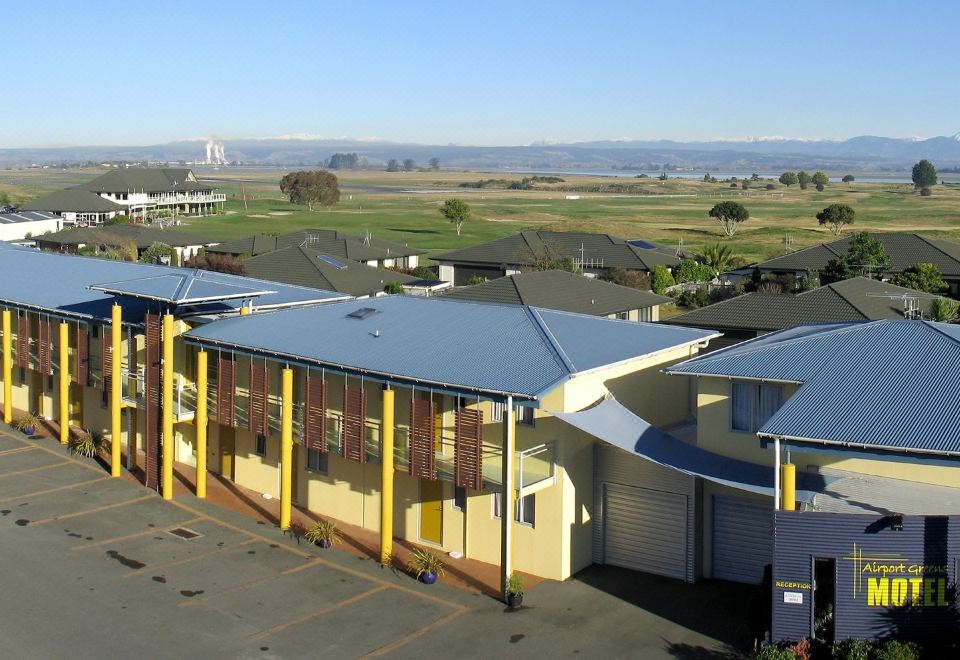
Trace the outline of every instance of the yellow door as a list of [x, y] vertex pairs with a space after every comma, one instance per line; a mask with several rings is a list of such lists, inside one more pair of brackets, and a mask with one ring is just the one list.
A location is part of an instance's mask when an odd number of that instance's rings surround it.
[[438, 545], [442, 544], [442, 482], [438, 480], [428, 480], [422, 479], [420, 483], [420, 539]]
[[234, 477], [233, 469], [235, 449], [235, 429], [221, 425], [219, 428], [219, 462], [220, 474], [225, 477], [232, 480]]

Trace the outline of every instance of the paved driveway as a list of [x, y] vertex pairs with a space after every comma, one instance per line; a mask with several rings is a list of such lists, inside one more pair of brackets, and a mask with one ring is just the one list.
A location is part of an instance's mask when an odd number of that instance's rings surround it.
[[575, 655], [580, 657], [705, 658], [728, 656], [727, 642], [736, 642], [742, 616], [742, 594], [710, 585], [694, 586], [596, 567], [571, 582], [541, 584], [526, 595], [529, 606], [512, 613], [490, 598], [442, 583], [429, 587], [348, 553], [303, 546], [274, 528], [186, 495], [171, 503], [125, 479], [111, 479], [96, 462], [73, 459], [55, 443], [3, 431], [0, 435], [0, 639], [5, 657], [29, 658], [332, 657], [384, 656], [405, 657], [458, 657]]

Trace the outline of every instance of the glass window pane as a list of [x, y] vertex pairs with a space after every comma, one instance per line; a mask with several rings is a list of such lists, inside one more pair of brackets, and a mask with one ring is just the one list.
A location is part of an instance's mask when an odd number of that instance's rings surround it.
[[731, 386], [731, 429], [748, 432], [755, 430], [752, 425], [753, 417], [753, 398], [756, 394], [755, 385], [750, 383], [733, 382]]

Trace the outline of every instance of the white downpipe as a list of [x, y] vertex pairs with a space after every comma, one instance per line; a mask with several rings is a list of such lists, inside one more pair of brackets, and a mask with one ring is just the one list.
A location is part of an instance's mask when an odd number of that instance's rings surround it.
[[780, 452], [780, 439], [775, 436], [774, 443], [775, 450], [774, 499], [774, 510], [779, 510], [780, 506], [780, 465], [781, 461]]

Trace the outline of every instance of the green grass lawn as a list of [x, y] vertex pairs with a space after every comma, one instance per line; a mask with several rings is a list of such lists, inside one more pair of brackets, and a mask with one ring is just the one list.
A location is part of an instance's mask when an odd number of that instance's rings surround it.
[[[561, 187], [607, 188], [617, 184], [634, 186], [638, 194], [618, 195], [602, 192], [570, 192], [558, 189], [530, 191], [460, 188], [458, 184], [486, 178], [519, 179], [521, 175], [455, 171], [398, 173], [374, 172], [339, 172], [342, 193], [340, 203], [330, 209], [308, 210], [282, 199], [277, 185], [281, 172], [257, 173], [220, 169], [216, 185], [228, 196], [225, 215], [188, 219], [185, 230], [219, 241], [257, 233], [284, 233], [312, 227], [337, 229], [361, 235], [369, 231], [376, 237], [426, 249], [432, 254], [483, 242], [531, 228], [559, 231], [593, 231], [675, 245], [682, 240], [685, 249], [695, 252], [708, 243], [728, 242], [736, 253], [754, 262], [781, 253], [788, 235], [795, 249], [834, 238], [830, 232], [818, 225], [814, 214], [832, 202], [850, 204], [857, 212], [856, 226], [845, 230], [907, 231], [960, 241], [960, 185], [936, 186], [932, 197], [921, 198], [910, 185], [885, 183], [830, 184], [824, 192], [780, 187], [768, 193], [760, 183], [746, 192], [721, 183], [713, 184], [675, 178], [662, 183], [654, 178], [567, 176]], [[22, 171], [0, 172], [0, 188], [20, 200], [97, 176], [98, 170]], [[719, 199], [733, 199], [745, 205], [752, 215], [733, 238], [723, 238], [719, 225], [706, 214]], [[458, 237], [453, 226], [437, 212], [444, 199], [455, 196], [467, 199], [475, 214]], [[241, 200], [241, 190], [248, 198], [247, 209]], [[565, 199], [568, 194], [579, 194], [581, 199]]]

